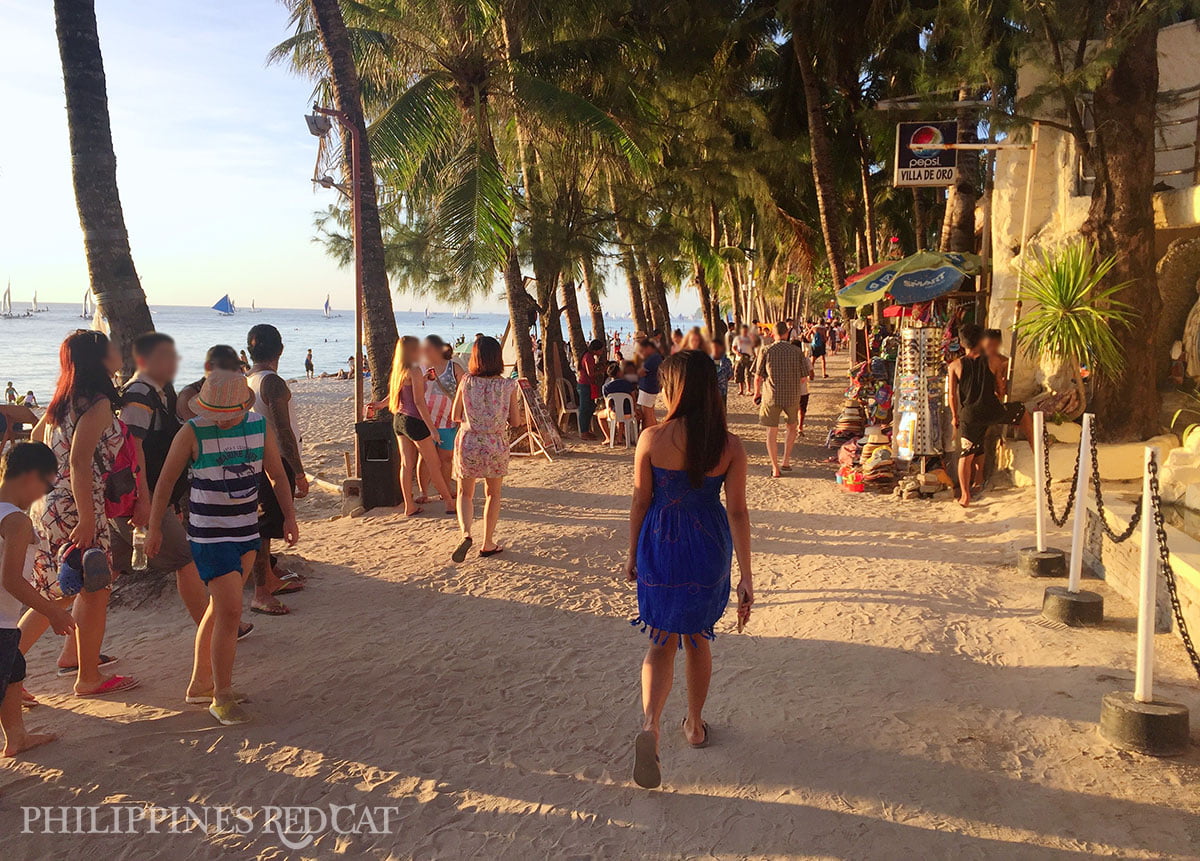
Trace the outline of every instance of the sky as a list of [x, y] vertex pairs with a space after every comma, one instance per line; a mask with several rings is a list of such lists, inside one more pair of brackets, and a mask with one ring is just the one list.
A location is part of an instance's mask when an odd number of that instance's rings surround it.
[[[313, 240], [313, 213], [334, 202], [335, 190], [314, 190], [311, 181], [318, 143], [306, 130], [312, 84], [280, 66], [266, 66], [267, 51], [288, 35], [286, 9], [273, 0], [97, 0], [98, 27], [105, 68], [120, 191], [134, 259], [151, 305], [209, 305], [228, 292], [242, 307], [321, 307], [328, 292], [337, 308], [353, 306], [353, 270], [339, 269]], [[50, 0], [0, 0], [0, 100], [7, 127], [0, 135], [0, 280], [11, 279], [14, 301], [27, 301], [36, 289], [40, 301], [80, 302], [87, 287], [87, 269], [72, 187], [61, 71]], [[501, 310], [501, 300], [477, 310]]]

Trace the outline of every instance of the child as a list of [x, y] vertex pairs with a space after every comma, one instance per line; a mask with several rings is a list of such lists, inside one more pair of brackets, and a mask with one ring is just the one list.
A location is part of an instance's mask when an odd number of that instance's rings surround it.
[[195, 705], [209, 703], [210, 714], [226, 727], [250, 720], [240, 703], [246, 699], [231, 689], [244, 584], [253, 567], [261, 541], [258, 522], [259, 483], [264, 470], [283, 514], [283, 536], [290, 546], [299, 538], [290, 486], [276, 442], [263, 417], [249, 410], [256, 397], [241, 373], [213, 369], [189, 407], [195, 416], [175, 436], [156, 488], [145, 549], [148, 557], [157, 555], [164, 539], [161, 526], [169, 501], [170, 489], [186, 467], [190, 469], [188, 537], [196, 567], [211, 596], [196, 635], [193, 673], [184, 700]]
[[718, 389], [723, 403], [727, 401], [729, 384], [734, 375], [734, 366], [726, 354], [725, 343], [719, 339], [714, 339], [711, 345], [711, 354], [716, 368]]
[[54, 734], [35, 734], [27, 732], [22, 718], [21, 683], [25, 677], [25, 660], [19, 649], [20, 635], [18, 620], [23, 604], [47, 617], [57, 635], [67, 635], [75, 630], [75, 622], [69, 611], [43, 596], [28, 579], [33, 567], [35, 541], [32, 523], [25, 510], [46, 494], [52, 485], [57, 471], [57, 461], [51, 449], [42, 443], [22, 442], [14, 444], [0, 461], [0, 639], [0, 721], [4, 738], [3, 757], [14, 757], [22, 752], [54, 740]]
[[638, 405], [641, 411], [643, 427], [651, 427], [657, 423], [655, 408], [660, 390], [658, 370], [664, 359], [656, 341], [647, 339], [640, 342], [639, 347], [642, 363], [639, 373], [640, 378], [639, 383]]

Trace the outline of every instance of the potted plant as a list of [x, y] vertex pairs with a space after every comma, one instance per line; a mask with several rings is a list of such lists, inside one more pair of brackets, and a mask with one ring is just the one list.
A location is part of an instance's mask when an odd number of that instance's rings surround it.
[[[1052, 409], [1054, 422], [1077, 417], [1085, 409], [1087, 393], [1083, 380], [1119, 374], [1124, 366], [1124, 353], [1113, 328], [1128, 325], [1131, 308], [1114, 297], [1128, 282], [1104, 287], [1103, 281], [1116, 263], [1115, 255], [1097, 261], [1093, 244], [1080, 238], [1054, 250], [1038, 249], [1033, 251], [1031, 260], [1022, 267], [1021, 302], [1032, 309], [1015, 325], [1018, 341], [1024, 353], [1042, 361], [1046, 367], [1047, 384], [1057, 402], [1071, 406]], [[1075, 391], [1064, 391], [1064, 384]]]

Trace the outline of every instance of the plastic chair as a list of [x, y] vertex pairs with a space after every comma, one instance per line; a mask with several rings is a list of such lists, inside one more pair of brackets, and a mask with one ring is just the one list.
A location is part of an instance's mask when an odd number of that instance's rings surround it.
[[613, 393], [604, 397], [610, 423], [609, 442], [611, 448], [615, 448], [615, 437], [618, 424], [624, 425], [625, 430], [625, 448], [629, 447], [631, 443], [636, 444], [638, 436], [638, 424], [636, 411], [632, 397], [624, 393]]
[[560, 377], [558, 381], [561, 394], [561, 403], [558, 421], [561, 430], [564, 418], [573, 418], [576, 426], [578, 425], [578, 415], [579, 411], [578, 392], [575, 385], [565, 378]]

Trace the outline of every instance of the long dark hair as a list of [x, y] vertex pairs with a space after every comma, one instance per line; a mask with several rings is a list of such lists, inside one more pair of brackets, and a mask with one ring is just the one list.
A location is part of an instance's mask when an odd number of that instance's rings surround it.
[[659, 370], [659, 377], [666, 399], [674, 405], [665, 419], [682, 419], [686, 432], [686, 467], [692, 487], [701, 487], [705, 477], [720, 463], [727, 445], [727, 427], [725, 410], [719, 395], [715, 366], [712, 358], [703, 352], [695, 350], [683, 350], [664, 360]]
[[107, 369], [107, 363], [110, 343], [108, 337], [100, 331], [78, 329], [65, 339], [60, 348], [60, 375], [53, 395], [47, 407], [47, 414], [50, 424], [62, 427], [72, 409], [89, 405], [101, 396], [107, 398], [115, 409], [119, 401], [117, 389]]
[[472, 347], [468, 370], [472, 376], [481, 377], [496, 377], [502, 375], [504, 367], [502, 347], [496, 339], [487, 336], [476, 339]]

